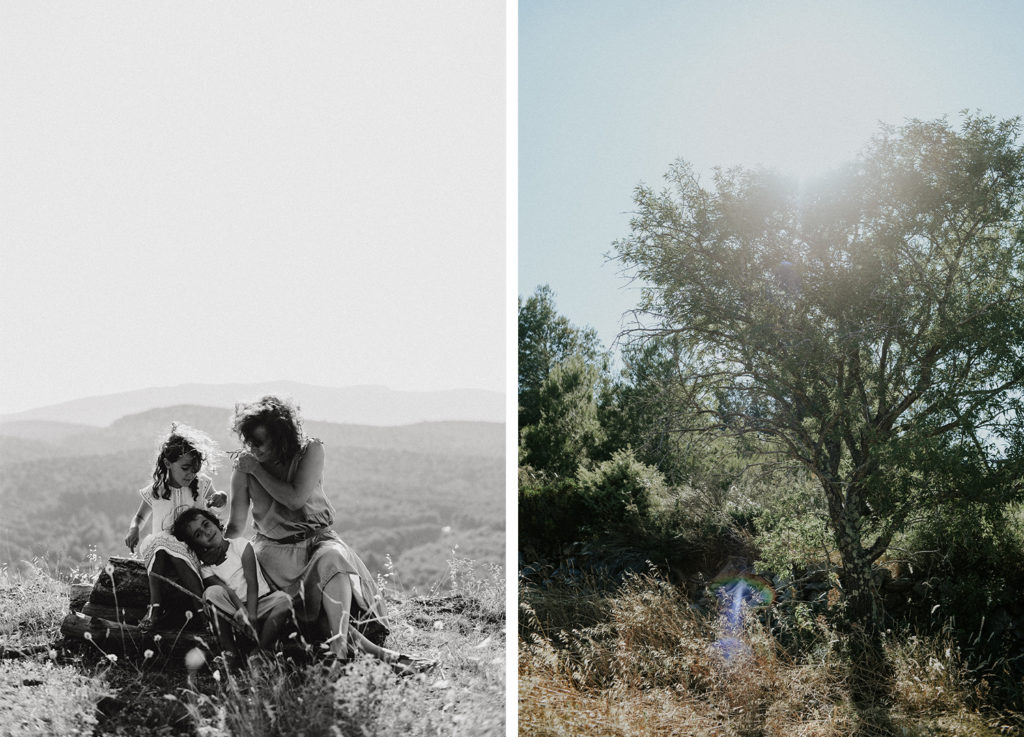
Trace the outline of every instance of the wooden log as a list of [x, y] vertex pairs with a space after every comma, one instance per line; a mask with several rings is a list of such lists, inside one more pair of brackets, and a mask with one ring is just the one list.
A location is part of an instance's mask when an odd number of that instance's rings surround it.
[[72, 584], [70, 588], [70, 605], [71, 611], [82, 611], [83, 607], [88, 603], [91, 595], [93, 586], [89, 584]]
[[84, 606], [80, 609], [81, 613], [86, 615], [133, 625], [137, 624], [147, 612], [147, 608], [136, 608], [138, 607], [114, 609], [114, 607], [101, 604], [95, 604], [91, 602], [86, 602]]
[[144, 563], [137, 559], [112, 556], [98, 576], [93, 586], [89, 601], [94, 604], [130, 608], [147, 607], [149, 603], [149, 583]]
[[146, 650], [152, 650], [154, 654], [181, 655], [193, 648], [198, 647], [208, 652], [215, 643], [212, 636], [204, 632], [173, 630], [155, 631], [144, 631], [133, 625], [72, 612], [64, 618], [60, 629], [65, 638], [90, 641], [105, 653], [114, 653], [134, 657], [142, 656]]

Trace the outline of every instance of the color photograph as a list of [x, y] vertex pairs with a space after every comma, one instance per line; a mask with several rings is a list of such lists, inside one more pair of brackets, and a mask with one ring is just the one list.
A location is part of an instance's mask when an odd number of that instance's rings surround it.
[[518, 5], [518, 704], [518, 734], [531, 737], [639, 735], [992, 736], [1024, 731], [1024, 326], [1024, 10], [1018, 3], [612, 2], [522, 2]]

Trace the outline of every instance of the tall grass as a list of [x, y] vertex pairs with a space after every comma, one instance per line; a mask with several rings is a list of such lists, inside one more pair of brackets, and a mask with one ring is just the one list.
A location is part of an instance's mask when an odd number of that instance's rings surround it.
[[762, 737], [877, 735], [999, 735], [1019, 733], [1018, 715], [995, 713], [986, 707], [984, 684], [971, 675], [951, 638], [887, 637], [883, 649], [893, 679], [875, 704], [854, 703], [850, 690], [855, 679], [877, 676], [858, 672], [857, 638], [838, 632], [821, 616], [806, 624], [801, 647], [782, 647], [776, 631], [748, 610], [738, 630], [725, 623], [719, 612], [698, 608], [676, 587], [653, 575], [634, 576], [614, 591], [593, 586], [585, 602], [571, 601], [565, 586], [521, 587], [521, 616], [523, 623], [519, 648], [520, 734], [533, 736], [606, 735], [664, 735]]

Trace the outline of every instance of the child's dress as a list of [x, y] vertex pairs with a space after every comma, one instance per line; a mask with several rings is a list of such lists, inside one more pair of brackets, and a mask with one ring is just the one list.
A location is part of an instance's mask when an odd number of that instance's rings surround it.
[[[188, 487], [176, 488], [165, 485], [164, 489], [169, 492], [169, 498], [165, 499], [155, 494], [152, 485], [140, 489], [139, 494], [151, 509], [152, 532], [140, 544], [139, 553], [145, 563], [147, 572], [151, 572], [156, 552], [162, 551], [187, 563], [199, 575], [199, 562], [196, 556], [186, 544], [173, 536], [170, 531], [178, 514], [190, 507], [207, 508], [207, 502], [214, 492], [212, 480], [204, 474], [199, 474], [196, 499]], [[210, 509], [214, 514], [218, 514], [219, 509]]]

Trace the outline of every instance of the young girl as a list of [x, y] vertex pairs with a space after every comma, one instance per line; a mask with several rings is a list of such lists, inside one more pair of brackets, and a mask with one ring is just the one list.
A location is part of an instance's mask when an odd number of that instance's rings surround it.
[[205, 588], [203, 598], [212, 605], [214, 613], [214, 627], [223, 650], [231, 656], [236, 654], [231, 628], [218, 621], [217, 614], [227, 614], [240, 628], [254, 636], [261, 648], [270, 649], [275, 644], [281, 626], [291, 612], [291, 598], [283, 591], [271, 591], [257, 561], [251, 544], [243, 538], [225, 539], [221, 521], [209, 511], [201, 508], [188, 508], [181, 512], [174, 523], [172, 531], [175, 537], [187, 544], [197, 555], [201, 563], [200, 570]]
[[[165, 604], [171, 599], [182, 599], [171, 580], [201, 601], [202, 591], [198, 562], [191, 550], [169, 532], [178, 511], [190, 507], [225, 507], [227, 494], [214, 489], [211, 479], [200, 470], [211, 468], [218, 451], [216, 443], [201, 431], [180, 423], [173, 423], [168, 437], [162, 442], [156, 459], [152, 484], [139, 490], [141, 501], [124, 542], [133, 553], [139, 542], [139, 527], [152, 515], [152, 531], [138, 547], [149, 573], [150, 608], [138, 625], [145, 629], [167, 623], [169, 613]], [[196, 610], [198, 603], [194, 607], [186, 604], [187, 608]]]

